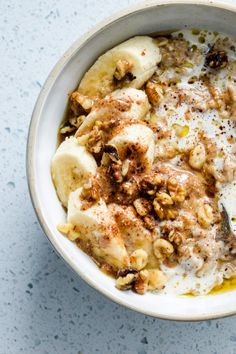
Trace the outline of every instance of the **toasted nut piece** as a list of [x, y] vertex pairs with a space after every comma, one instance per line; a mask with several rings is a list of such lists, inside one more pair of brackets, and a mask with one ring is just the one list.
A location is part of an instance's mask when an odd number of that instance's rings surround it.
[[127, 290], [131, 288], [133, 283], [135, 280], [137, 276], [137, 275], [133, 273], [129, 273], [124, 277], [118, 277], [118, 279], [116, 281], [116, 287], [121, 290]]
[[76, 229], [74, 230], [69, 231], [68, 235], [67, 236], [69, 240], [74, 241], [80, 237], [80, 234], [79, 233]]
[[86, 147], [89, 152], [94, 153], [98, 153], [102, 150], [104, 145], [103, 138], [103, 132], [96, 126], [95, 125], [91, 131], [90, 131], [88, 139], [86, 143]]
[[70, 127], [72, 126], [64, 126], [66, 127], [62, 127], [60, 130], [60, 134], [65, 134], [73, 132], [76, 128], [74, 126]]
[[133, 200], [138, 197], [138, 192], [139, 192], [137, 184], [134, 180], [130, 180], [130, 181], [123, 182], [121, 186], [121, 191], [131, 198]]
[[152, 207], [152, 206], [150, 202], [144, 198], [139, 198], [135, 200], [133, 204], [137, 212], [140, 216], [144, 216], [148, 214], [151, 211]]
[[166, 276], [163, 273], [163, 272], [157, 269], [149, 269], [148, 272], [148, 290], [152, 290], [150, 291], [156, 290], [160, 290], [164, 288], [167, 280]]
[[146, 86], [146, 90], [145, 90], [149, 100], [151, 104], [152, 104], [155, 106], [159, 106], [159, 105], [163, 98], [163, 89], [161, 85], [150, 81], [151, 82], [148, 82]]
[[160, 204], [165, 205], [172, 205], [173, 203], [173, 201], [170, 195], [164, 192], [160, 192], [156, 193], [156, 199]]
[[62, 233], [66, 235], [68, 235], [68, 233], [72, 230], [74, 230], [74, 225], [70, 223], [67, 223], [63, 224], [58, 224], [57, 226], [57, 230]]
[[182, 244], [185, 240], [185, 238], [183, 234], [182, 234], [178, 231], [176, 231], [172, 230], [169, 234], [168, 236], [169, 240], [178, 246], [178, 245]]
[[144, 176], [140, 182], [140, 188], [142, 192], [152, 195], [155, 194], [156, 186], [156, 185], [153, 178], [150, 176]]
[[90, 136], [89, 134], [85, 134], [83, 135], [78, 137], [77, 140], [80, 145], [86, 145], [88, 142]]
[[97, 180], [95, 179], [91, 179], [85, 184], [84, 184], [81, 195], [81, 198], [84, 200], [91, 201], [89, 202], [98, 201], [100, 198], [100, 186]]
[[77, 91], [76, 91], [72, 93], [70, 98], [71, 98], [72, 103], [76, 103], [82, 106], [84, 110], [90, 110], [92, 108], [93, 104], [93, 100], [88, 97], [81, 94]]
[[177, 218], [178, 214], [178, 211], [172, 208], [169, 208], [165, 210], [165, 218], [168, 220], [169, 219], [173, 220]]
[[138, 271], [139, 270], [135, 269], [128, 267], [130, 268], [119, 269], [117, 273], [118, 278], [119, 277], [123, 277], [123, 279], [126, 275], [130, 274], [134, 274], [137, 275]]
[[212, 207], [208, 204], [201, 204], [197, 210], [197, 215], [198, 221], [201, 226], [205, 228], [208, 228], [213, 220], [213, 211]]
[[166, 46], [167, 45], [169, 41], [168, 42], [168, 38], [164, 37], [157, 37], [156, 39], [155, 37], [155, 41], [157, 42], [158, 47]]
[[200, 170], [203, 166], [206, 161], [206, 153], [204, 145], [201, 143], [199, 143], [190, 153], [189, 159], [189, 163], [191, 167], [197, 170]]
[[71, 241], [75, 241], [79, 236], [79, 233], [75, 230], [75, 226], [74, 225], [70, 223], [65, 223], [67, 224], [58, 224], [57, 226], [57, 230], [67, 236]]
[[146, 251], [142, 249], [137, 249], [131, 254], [130, 259], [131, 266], [135, 269], [139, 270], [143, 269], [146, 265], [148, 260], [148, 256]]
[[129, 72], [133, 65], [126, 60], [125, 59], [121, 59], [117, 61], [116, 65], [116, 69], [114, 75], [114, 77], [118, 80], [120, 80]]
[[175, 177], [171, 177], [169, 179], [168, 178], [167, 187], [173, 201], [176, 202], [183, 202], [185, 199], [187, 195], [187, 191], [185, 187], [179, 183]]
[[162, 219], [164, 218], [164, 210], [160, 204], [157, 199], [154, 199], [153, 203], [154, 209], [159, 218]]
[[111, 164], [108, 168], [108, 174], [110, 174], [111, 178], [117, 183], [122, 183], [123, 179], [122, 170], [122, 166], [120, 164], [116, 163], [111, 163]]
[[168, 180], [168, 188], [169, 192], [176, 192], [177, 189], [179, 185], [177, 179], [174, 177], [170, 177]]
[[86, 117], [86, 115], [81, 115], [78, 117], [73, 117], [69, 119], [70, 124], [76, 127], [77, 128], [82, 124]]
[[225, 181], [230, 182], [232, 182], [234, 179], [236, 175], [236, 160], [229, 156], [225, 156], [227, 157], [224, 160], [223, 171], [225, 179]]
[[168, 258], [174, 251], [174, 249], [171, 243], [168, 241], [164, 239], [160, 238], [160, 239], [155, 240], [153, 244], [153, 248], [154, 254], [158, 260], [162, 261], [163, 260], [166, 258]]
[[149, 215], [147, 216], [145, 216], [143, 220], [145, 224], [145, 226], [148, 230], [153, 231], [157, 225], [157, 223], [154, 217]]
[[139, 273], [137, 278], [134, 284], [134, 289], [137, 293], [142, 295], [147, 291], [148, 285], [148, 280], [149, 274], [148, 270], [141, 270]]
[[157, 186], [159, 186], [163, 184], [163, 178], [161, 174], [155, 173], [153, 177], [154, 184]]

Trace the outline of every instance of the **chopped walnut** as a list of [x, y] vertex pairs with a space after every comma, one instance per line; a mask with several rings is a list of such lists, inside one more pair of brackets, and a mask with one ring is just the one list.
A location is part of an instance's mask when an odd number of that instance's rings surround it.
[[71, 132], [75, 131], [76, 128], [73, 126], [65, 126], [60, 129], [60, 134], [64, 134], [73, 133]]
[[116, 287], [121, 290], [126, 290], [131, 289], [133, 284], [135, 281], [137, 277], [137, 275], [133, 273], [130, 273], [123, 277], [119, 276], [116, 282]]
[[187, 41], [183, 39], [168, 39], [168, 42], [160, 47], [160, 51], [162, 55], [162, 59], [160, 64], [161, 68], [166, 68], [173, 67], [178, 68], [182, 66], [186, 63], [187, 59], [189, 59], [191, 54], [188, 47]]
[[136, 199], [133, 204], [137, 212], [140, 216], [145, 216], [151, 211], [152, 207], [152, 206], [151, 202], [150, 202], [144, 198], [138, 198], [140, 199]]
[[118, 80], [120, 80], [124, 78], [125, 76], [130, 70], [133, 66], [132, 63], [131, 63], [124, 59], [121, 59], [117, 61], [116, 65], [116, 69], [114, 75], [114, 77]]
[[[81, 199], [90, 203], [93, 203], [99, 200], [100, 198], [100, 192], [101, 188], [97, 180], [97, 179], [94, 178], [91, 180], [86, 184], [84, 184], [83, 189], [81, 195]], [[90, 205], [89, 203], [88, 207]]]
[[86, 146], [87, 142], [88, 144], [89, 137], [90, 135], [88, 134], [84, 134], [84, 135], [77, 137], [77, 140], [80, 145], [82, 145]]
[[148, 290], [152, 291], [159, 290], [163, 289], [166, 283], [167, 279], [163, 272], [158, 269], [150, 269], [146, 270], [142, 270], [140, 271], [134, 284], [134, 289], [137, 293], [142, 295], [143, 294]]
[[225, 91], [221, 92], [216, 87], [211, 84], [209, 78], [205, 77], [204, 78], [203, 80], [206, 85], [207, 86], [212, 97], [212, 99], [208, 101], [207, 106], [211, 109], [217, 109], [219, 114], [221, 118], [226, 119], [232, 119], [234, 122], [236, 119], [236, 88], [234, 84], [230, 84]]
[[164, 192], [158, 192], [157, 194], [156, 192], [156, 197], [155, 199], [162, 205], [172, 205], [173, 203], [173, 201], [170, 195]]
[[87, 139], [86, 147], [89, 152], [97, 154], [101, 152], [103, 148], [104, 144], [103, 139], [103, 132], [95, 125], [89, 134], [88, 141]]
[[148, 255], [146, 251], [142, 249], [136, 249], [130, 256], [130, 260], [131, 266], [135, 269], [140, 270], [144, 268], [147, 264], [148, 260]]
[[171, 256], [174, 251], [174, 249], [171, 243], [168, 241], [162, 238], [158, 238], [153, 244], [153, 250], [156, 258], [161, 261], [170, 256]]
[[159, 48], [160, 47], [168, 45], [169, 40], [167, 39], [169, 38], [163, 37], [157, 37], [155, 40]]
[[93, 100], [87, 96], [82, 95], [82, 94], [77, 91], [75, 91], [71, 94], [70, 98], [71, 102], [71, 106], [73, 109], [73, 111], [77, 111], [77, 107], [78, 105], [82, 107], [85, 111], [91, 110], [91, 109], [93, 105]]
[[157, 269], [149, 269], [148, 272], [148, 290], [152, 291], [156, 290], [160, 290], [164, 288], [166, 283], [167, 279], [163, 272]]
[[70, 134], [75, 132], [77, 128], [81, 125], [86, 117], [86, 115], [81, 115], [77, 117], [75, 116], [70, 117], [68, 121], [67, 119], [63, 124], [63, 125], [60, 129], [60, 134], [65, 135], [70, 135]]
[[86, 115], [81, 115], [77, 117], [73, 117], [69, 119], [70, 124], [76, 127], [77, 128], [82, 124], [86, 117]]
[[168, 238], [171, 243], [173, 243], [178, 246], [183, 243], [185, 242], [185, 238], [184, 234], [178, 231], [173, 230], [169, 233]]
[[200, 170], [203, 166], [206, 161], [206, 153], [205, 148], [203, 144], [199, 143], [193, 150], [191, 150], [189, 158], [189, 163], [191, 167], [197, 170]]
[[172, 209], [169, 205], [165, 205], [161, 204], [157, 197], [153, 201], [153, 203], [154, 209], [157, 215], [161, 220], [166, 219], [174, 219], [178, 216], [178, 212], [173, 207]]
[[107, 172], [116, 183], [122, 183], [123, 180], [122, 169], [121, 165], [117, 163], [111, 163], [108, 168]]
[[75, 241], [79, 236], [79, 234], [76, 230], [74, 225], [70, 223], [66, 223], [68, 224], [58, 224], [57, 226], [57, 230], [67, 236], [71, 241]]
[[224, 159], [223, 172], [223, 173], [225, 181], [230, 182], [232, 182], [234, 179], [236, 175], [236, 158], [228, 156]]
[[160, 103], [163, 98], [163, 87], [159, 84], [149, 81], [146, 86], [145, 90], [149, 100], [151, 104], [155, 106], [159, 106]]
[[155, 199], [154, 199], [153, 203], [154, 209], [157, 215], [161, 220], [164, 219], [165, 214], [164, 211], [164, 210], [160, 203]]
[[156, 161], [160, 160], [164, 161], [169, 160], [177, 156], [179, 153], [178, 149], [170, 143], [166, 144], [160, 145], [155, 146], [157, 147], [156, 156]]
[[197, 215], [198, 221], [201, 226], [205, 228], [208, 228], [213, 221], [213, 211], [212, 207], [208, 204], [204, 203], [200, 203], [200, 205], [197, 210]]
[[143, 220], [146, 228], [151, 231], [152, 231], [156, 228], [157, 224], [157, 222], [153, 216], [149, 215], [146, 215], [148, 216], [145, 216]]
[[187, 195], [187, 191], [185, 187], [179, 183], [175, 177], [170, 177], [168, 180], [167, 184], [168, 190], [173, 201], [176, 202], [183, 202], [185, 199]]
[[152, 175], [147, 175], [143, 177], [142, 178], [140, 182], [140, 188], [141, 192], [142, 192], [149, 195], [153, 195], [155, 194], [157, 189], [163, 182], [162, 176], [160, 174], [156, 173]]
[[169, 208], [165, 210], [165, 217], [168, 221], [169, 219], [173, 220], [176, 219], [178, 216], [178, 211], [176, 209], [172, 208]]
[[141, 295], [142, 295], [147, 291], [148, 287], [148, 280], [149, 274], [148, 270], [141, 270], [139, 273], [137, 278], [134, 284], [134, 291]]
[[120, 188], [120, 191], [127, 195], [131, 197], [131, 199], [135, 200], [137, 196], [138, 198], [139, 189], [137, 183], [134, 179], [130, 179], [129, 181], [123, 182]]
[[74, 230], [74, 225], [70, 223], [65, 223], [67, 224], [58, 224], [57, 226], [57, 230], [62, 233], [66, 235], [68, 235], [71, 230]]
[[206, 156], [206, 162], [210, 163], [211, 162], [216, 158], [217, 154], [217, 146], [215, 142], [205, 134], [200, 134], [200, 137], [201, 141], [205, 148]]

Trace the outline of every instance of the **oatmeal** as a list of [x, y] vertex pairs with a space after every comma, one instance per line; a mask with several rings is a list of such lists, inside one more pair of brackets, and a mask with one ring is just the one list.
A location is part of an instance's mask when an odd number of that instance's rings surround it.
[[143, 295], [147, 291], [155, 291], [159, 293], [190, 294], [200, 295], [209, 293], [213, 288], [236, 276], [236, 91], [236, 40], [228, 36], [214, 32], [194, 29], [174, 32], [170, 35], [153, 38], [146, 36], [135, 37], [109, 50], [99, 58], [83, 77], [78, 88], [70, 94], [67, 118], [60, 128], [62, 141], [53, 158], [51, 168], [53, 181], [60, 201], [67, 210], [67, 222], [58, 224], [58, 230], [90, 256], [102, 270], [114, 276], [117, 288], [121, 290], [131, 290]]

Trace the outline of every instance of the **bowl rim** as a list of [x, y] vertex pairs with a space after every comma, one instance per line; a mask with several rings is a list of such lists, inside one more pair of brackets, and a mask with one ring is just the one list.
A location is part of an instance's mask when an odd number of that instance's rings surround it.
[[57, 62], [51, 71], [42, 87], [34, 107], [29, 127], [28, 134], [26, 152], [26, 170], [27, 180], [31, 201], [40, 225], [48, 239], [57, 253], [72, 270], [84, 280], [87, 284], [101, 293], [114, 302], [125, 307], [140, 313], [157, 318], [168, 320], [183, 321], [197, 321], [221, 318], [231, 316], [236, 314], [236, 309], [226, 311], [222, 310], [210, 314], [192, 315], [185, 314], [181, 315], [160, 315], [154, 311], [150, 310], [143, 310], [139, 308], [134, 304], [127, 304], [126, 301], [113, 294], [107, 289], [97, 285], [93, 280], [82, 271], [76, 270], [70, 258], [63, 252], [63, 248], [59, 246], [57, 242], [53, 240], [53, 233], [48, 226], [41, 210], [40, 210], [34, 171], [35, 151], [35, 137], [37, 134], [41, 114], [48, 95], [57, 78], [72, 57], [81, 47], [85, 46], [87, 41], [94, 36], [100, 31], [105, 29], [106, 27], [127, 16], [131, 13], [142, 11], [143, 9], [160, 6], [180, 4], [195, 5], [200, 5], [223, 9], [236, 13], [236, 4], [220, 0], [150, 0], [148, 1], [142, 1], [138, 4], [127, 7], [123, 10], [117, 12], [100, 22], [91, 29], [77, 39], [69, 48]]

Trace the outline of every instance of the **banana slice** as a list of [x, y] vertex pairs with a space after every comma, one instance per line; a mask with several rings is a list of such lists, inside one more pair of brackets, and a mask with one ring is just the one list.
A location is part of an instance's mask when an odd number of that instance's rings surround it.
[[157, 265], [157, 260], [153, 252], [153, 236], [151, 232], [144, 227], [142, 221], [137, 217], [133, 207], [122, 206], [115, 204], [110, 204], [108, 207], [112, 215], [116, 221], [121, 233], [127, 250], [130, 256], [134, 251], [138, 249], [142, 249], [146, 252], [148, 256], [148, 260], [149, 264], [153, 267]]
[[129, 87], [131, 88], [125, 88], [117, 90], [106, 96], [107, 101], [115, 100], [121, 103], [121, 110], [122, 108], [122, 102], [126, 103], [126, 104], [130, 105], [130, 108], [126, 110], [122, 111], [122, 116], [126, 118], [134, 118], [138, 120], [142, 120], [147, 114], [149, 112], [150, 106], [147, 95], [144, 91], [133, 88]]
[[132, 125], [126, 126], [122, 129], [120, 133], [110, 140], [108, 144], [113, 145], [117, 148], [119, 155], [120, 159], [123, 160], [126, 158], [128, 149], [134, 152], [142, 163], [143, 171], [150, 171], [154, 160], [155, 146], [154, 134], [152, 130], [146, 126], [142, 124], [134, 124]]
[[103, 97], [114, 90], [116, 87], [114, 77], [119, 80], [121, 80], [128, 76], [130, 80], [123, 80], [123, 85], [129, 87], [140, 88], [154, 73], [157, 67], [157, 65], [161, 60], [161, 55], [158, 46], [151, 37], [145, 36], [137, 36], [126, 41], [108, 51], [97, 59], [97, 60], [84, 76], [78, 88], [79, 92], [85, 95]]
[[[120, 118], [127, 118], [141, 120], [146, 116], [149, 111], [150, 105], [146, 94], [144, 91], [131, 88], [126, 88], [117, 90], [105, 97], [105, 98], [101, 107], [98, 107], [91, 111], [84, 121], [78, 129], [75, 136], [80, 136], [88, 132], [91, 130], [96, 121], [102, 121], [111, 116], [115, 111], [116, 117], [119, 113]], [[116, 105], [115, 106], [116, 101], [119, 106], [115, 109]], [[126, 109], [122, 110], [123, 105]]]
[[74, 191], [76, 189], [81, 186], [93, 175], [95, 175], [97, 166], [96, 162], [92, 155], [86, 150], [84, 146], [80, 146], [76, 138], [70, 137], [63, 142], [59, 147], [56, 152], [52, 160], [51, 167], [52, 178], [56, 188], [58, 196], [63, 205], [67, 207], [68, 200], [70, 192]]
[[112, 217], [104, 201], [101, 199], [91, 207], [85, 210], [82, 210], [82, 202], [80, 198], [82, 190], [82, 188], [80, 188], [70, 194], [68, 205], [68, 217], [67, 215], [68, 222], [74, 225], [78, 228], [80, 236], [79, 237], [79, 242], [84, 250], [87, 251], [92, 252], [92, 256], [99, 261], [104, 261], [114, 267], [114, 266], [119, 269], [125, 268], [129, 266], [129, 258], [119, 230], [115, 221]]

